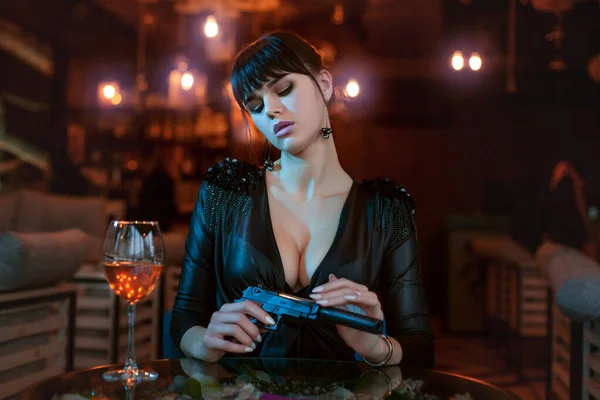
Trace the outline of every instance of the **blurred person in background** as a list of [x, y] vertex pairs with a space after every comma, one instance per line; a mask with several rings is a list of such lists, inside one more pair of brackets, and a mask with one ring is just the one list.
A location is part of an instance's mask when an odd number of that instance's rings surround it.
[[578, 170], [569, 161], [561, 160], [555, 166], [552, 173], [543, 210], [543, 216], [541, 220], [542, 240], [552, 241], [578, 250], [595, 259], [597, 258], [596, 247], [591, 230], [592, 226], [588, 213], [588, 205], [585, 182]]
[[169, 154], [165, 149], [160, 148], [156, 148], [144, 156], [143, 177], [137, 212], [137, 219], [144, 220], [158, 221], [161, 229], [164, 232], [169, 231], [178, 213], [175, 198], [175, 182], [168, 170]]

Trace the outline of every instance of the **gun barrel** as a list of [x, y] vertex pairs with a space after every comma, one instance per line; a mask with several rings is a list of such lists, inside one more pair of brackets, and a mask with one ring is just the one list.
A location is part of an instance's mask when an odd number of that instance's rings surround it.
[[319, 315], [322, 320], [326, 322], [350, 327], [359, 330], [371, 333], [381, 334], [383, 330], [383, 321], [379, 320], [355, 313], [335, 308], [328, 308], [322, 307], [320, 310]]

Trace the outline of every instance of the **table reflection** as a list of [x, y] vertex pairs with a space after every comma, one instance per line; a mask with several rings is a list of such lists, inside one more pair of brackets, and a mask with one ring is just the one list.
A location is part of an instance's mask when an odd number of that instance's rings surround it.
[[204, 363], [193, 359], [170, 360], [160, 360], [145, 364], [144, 368], [158, 372], [159, 380], [127, 386], [121, 384], [105, 382], [101, 374], [113, 366], [102, 367], [69, 373], [32, 386], [22, 393], [22, 399], [82, 400], [134, 399], [138, 400], [153, 399], [164, 400], [213, 399], [252, 399], [265, 400], [298, 399], [443, 399], [461, 400], [466, 399], [512, 399], [509, 395], [497, 388], [478, 381], [446, 373], [389, 366], [374, 369], [363, 363], [314, 360], [280, 359], [225, 358], [216, 363]]
[[[236, 394], [242, 398], [259, 398], [266, 394], [297, 398], [308, 398], [312, 396], [324, 396], [329, 395], [335, 398], [353, 398], [351, 397], [385, 399], [402, 384], [402, 374], [399, 366], [388, 366], [377, 369], [362, 369], [363, 364], [353, 363], [311, 361], [307, 362], [278, 359], [255, 359], [242, 361], [234, 359], [224, 360], [217, 364], [209, 364], [190, 359], [184, 359], [179, 362], [187, 377], [177, 376], [171, 389], [176, 392], [185, 391], [186, 386], [193, 386], [201, 392], [185, 393], [194, 397], [213, 398], [222, 398]], [[221, 382], [228, 382], [224, 386]]]

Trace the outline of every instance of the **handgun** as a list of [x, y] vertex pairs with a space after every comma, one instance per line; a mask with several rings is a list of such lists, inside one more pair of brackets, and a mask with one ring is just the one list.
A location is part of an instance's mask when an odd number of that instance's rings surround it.
[[[251, 286], [244, 290], [241, 298], [235, 301], [237, 302], [247, 300], [252, 301], [259, 304], [263, 310], [270, 314], [275, 321], [275, 325], [265, 325], [261, 326], [268, 330], [277, 330], [280, 322], [284, 318], [290, 318], [302, 321], [318, 321], [350, 327], [359, 330], [376, 334], [381, 334], [383, 330], [383, 321], [356, 313], [333, 307], [324, 307], [311, 300], [294, 296], [284, 293], [266, 290], [261, 287]], [[257, 323], [256, 317], [251, 322]]]

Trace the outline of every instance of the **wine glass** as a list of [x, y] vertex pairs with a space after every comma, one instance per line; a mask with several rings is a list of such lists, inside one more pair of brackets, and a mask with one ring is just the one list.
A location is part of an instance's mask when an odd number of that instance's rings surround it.
[[154, 290], [160, 278], [163, 269], [164, 251], [163, 239], [158, 222], [144, 221], [111, 221], [107, 231], [103, 250], [105, 275], [110, 287], [118, 297], [128, 302], [128, 348], [124, 368], [103, 373], [104, 380], [112, 382], [123, 382], [129, 384], [156, 380], [158, 376], [157, 372], [140, 370], [136, 364], [134, 346], [135, 304]]

